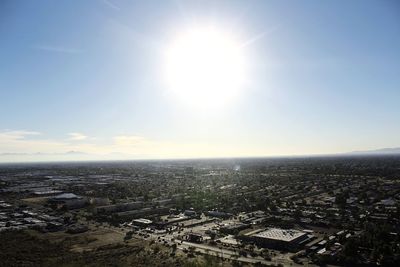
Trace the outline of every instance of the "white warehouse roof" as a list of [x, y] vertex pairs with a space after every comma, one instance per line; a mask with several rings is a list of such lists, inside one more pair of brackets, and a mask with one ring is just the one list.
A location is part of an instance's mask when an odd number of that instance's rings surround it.
[[306, 235], [307, 234], [301, 231], [290, 229], [290, 230], [275, 228], [271, 228], [264, 231], [258, 233], [252, 236], [255, 237], [269, 239], [280, 241], [290, 242], [302, 236]]

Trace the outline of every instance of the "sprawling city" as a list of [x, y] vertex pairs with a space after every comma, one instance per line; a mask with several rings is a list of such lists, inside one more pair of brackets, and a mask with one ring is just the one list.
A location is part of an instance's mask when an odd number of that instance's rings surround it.
[[0, 246], [1, 266], [232, 266], [398, 266], [400, 255], [400, 155], [367, 156], [224, 159], [197, 160], [141, 161], [0, 165]]
[[301, 267], [400, 267], [400, 0], [351, 0], [343, 1], [289, 0], [0, 0], [0, 267]]

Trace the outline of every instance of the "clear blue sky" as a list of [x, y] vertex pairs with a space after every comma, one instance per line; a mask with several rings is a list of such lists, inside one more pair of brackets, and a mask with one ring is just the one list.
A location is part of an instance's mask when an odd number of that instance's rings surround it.
[[[50, 153], [53, 160], [66, 151], [78, 151], [103, 157], [139, 158], [288, 155], [332, 153], [400, 146], [400, 3], [396, 1], [167, 1], [41, 1], [2, 0], [0, 4], [0, 153]], [[245, 41], [255, 39], [246, 48], [246, 59], [251, 70], [248, 83], [242, 90], [239, 98], [222, 110], [202, 112], [181, 104], [169, 94], [161, 80], [162, 54], [174, 34], [181, 28], [194, 23], [213, 25], [223, 31], [233, 32]], [[0, 161], [25, 160], [24, 155], [3, 156]]]

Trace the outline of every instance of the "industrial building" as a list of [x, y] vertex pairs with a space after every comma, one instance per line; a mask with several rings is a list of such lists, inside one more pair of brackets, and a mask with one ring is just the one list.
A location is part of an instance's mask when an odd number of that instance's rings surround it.
[[137, 219], [135, 219], [129, 224], [132, 225], [133, 225], [141, 227], [147, 227], [151, 225], [153, 223], [152, 220], [141, 218]]
[[249, 233], [248, 237], [247, 239], [255, 242], [258, 246], [272, 248], [274, 249], [293, 250], [299, 246], [303, 242], [313, 237], [313, 236], [301, 231], [290, 229], [270, 228], [265, 230], [254, 233]]

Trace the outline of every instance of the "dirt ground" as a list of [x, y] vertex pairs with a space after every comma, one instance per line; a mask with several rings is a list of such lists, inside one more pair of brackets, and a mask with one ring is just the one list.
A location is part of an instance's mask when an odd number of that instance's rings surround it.
[[[74, 266], [172, 266], [192, 266], [196, 267], [209, 266], [232, 266], [225, 261], [223, 264], [214, 258], [204, 258], [201, 254], [194, 257], [187, 256], [183, 251], [164, 246], [155, 242], [134, 238], [124, 241], [125, 233], [116, 228], [100, 227], [92, 227], [87, 232], [76, 234], [71, 234], [61, 231], [62, 232], [43, 233], [32, 230], [21, 232], [17, 234], [8, 233], [7, 238], [15, 245], [5, 246], [0, 255], [8, 258], [6, 266], [65, 266], [69, 267]], [[20, 261], [15, 265], [11, 264], [17, 260]], [[24, 246], [19, 246], [20, 242], [24, 242]], [[21, 255], [27, 255], [22, 258]]]
[[125, 233], [114, 231], [110, 229], [102, 228], [92, 229], [86, 232], [77, 234], [71, 234], [63, 232], [44, 233], [32, 232], [36, 236], [41, 239], [45, 239], [53, 243], [62, 243], [66, 246], [69, 247], [71, 251], [76, 252], [80, 252], [91, 251], [95, 250], [100, 247], [115, 244], [122, 244], [135, 245], [133, 244], [143, 242], [137, 239], [132, 239], [124, 242]]

